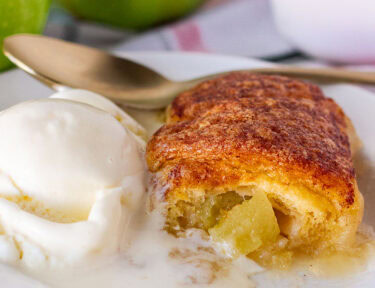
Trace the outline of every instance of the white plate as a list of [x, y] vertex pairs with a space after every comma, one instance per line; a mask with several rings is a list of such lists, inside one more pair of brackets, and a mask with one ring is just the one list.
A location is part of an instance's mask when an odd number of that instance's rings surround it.
[[[337, 85], [327, 85], [322, 87], [327, 96], [334, 98], [342, 107], [353, 122], [364, 145], [362, 156], [357, 162], [361, 164], [358, 177], [360, 189], [364, 195], [366, 204], [364, 221], [375, 226], [375, 210], [370, 207], [375, 204], [375, 193], [372, 193], [375, 186], [375, 95], [368, 91], [352, 85], [339, 84]], [[263, 67], [273, 65], [266, 62], [246, 58], [190, 53], [148, 53], [130, 53], [125, 56], [150, 66], [170, 78], [176, 80], [183, 80], [218, 72], [257, 67]], [[261, 275], [256, 279], [260, 287], [290, 287], [291, 285], [301, 287], [375, 287], [375, 271], [370, 264], [368, 271], [338, 279], [315, 279], [308, 276], [293, 276], [286, 273], [267, 275]], [[28, 100], [48, 97], [53, 91], [39, 83], [18, 69], [0, 74], [0, 111], [19, 102]], [[32, 280], [25, 282], [25, 277], [21, 275], [15, 279], [10, 279], [1, 284], [2, 288], [19, 287], [41, 287]], [[7, 267], [0, 267], [0, 276], [3, 280]], [[30, 285], [25, 286], [26, 282]]]

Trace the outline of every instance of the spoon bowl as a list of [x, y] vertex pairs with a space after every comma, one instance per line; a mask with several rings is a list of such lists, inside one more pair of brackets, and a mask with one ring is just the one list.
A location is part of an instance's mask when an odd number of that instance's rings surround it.
[[182, 87], [171, 81], [149, 68], [126, 59], [114, 56], [108, 53], [92, 48], [56, 39], [33, 35], [18, 35], [7, 38], [4, 44], [4, 54], [19, 67], [48, 86], [56, 90], [61, 90], [67, 87], [91, 90], [110, 98], [115, 102], [138, 108], [157, 108], [165, 106], [170, 102], [172, 95], [176, 95], [184, 89], [188, 88], [189, 85]]

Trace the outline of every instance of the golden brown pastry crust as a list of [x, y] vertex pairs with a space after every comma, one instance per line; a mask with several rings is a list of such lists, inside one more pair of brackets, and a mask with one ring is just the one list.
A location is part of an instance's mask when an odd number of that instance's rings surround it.
[[250, 182], [260, 175], [266, 175], [282, 184], [303, 187], [329, 202], [341, 214], [352, 221], [354, 226], [349, 229], [355, 230], [361, 218], [362, 210], [362, 199], [357, 187], [351, 156], [349, 139], [347, 133], [349, 121], [340, 107], [331, 99], [325, 97], [317, 86], [300, 81], [278, 76], [268, 76], [241, 72], [231, 74], [205, 82], [178, 96], [168, 109], [167, 124], [156, 132], [147, 146], [147, 162], [151, 172], [159, 172], [158, 184], [167, 187], [161, 196], [168, 202], [174, 202], [178, 199], [187, 199], [191, 190], [198, 189], [203, 190], [207, 193], [219, 193]]

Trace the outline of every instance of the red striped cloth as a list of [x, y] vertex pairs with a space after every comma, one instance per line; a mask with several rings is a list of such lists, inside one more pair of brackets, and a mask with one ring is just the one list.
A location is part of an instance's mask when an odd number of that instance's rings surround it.
[[201, 34], [199, 25], [193, 21], [188, 21], [177, 25], [171, 28], [174, 34], [180, 50], [187, 51], [207, 51]]

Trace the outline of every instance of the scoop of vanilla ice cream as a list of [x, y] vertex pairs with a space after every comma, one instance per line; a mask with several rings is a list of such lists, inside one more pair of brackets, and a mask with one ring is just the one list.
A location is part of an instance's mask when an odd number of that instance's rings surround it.
[[[22, 103], [0, 113], [0, 234], [5, 235], [1, 240], [0, 260], [14, 262], [14, 246], [18, 249], [21, 263], [32, 267], [38, 264], [62, 265], [80, 262], [96, 255], [107, 255], [115, 253], [120, 249], [121, 241], [127, 225], [140, 203], [144, 190], [144, 165], [140, 140], [105, 109], [100, 110], [91, 105], [60, 99], [48, 99]], [[5, 245], [5, 240], [12, 243]]]
[[74, 101], [83, 103], [91, 105], [97, 108], [105, 111], [109, 113], [117, 119], [120, 123], [131, 131], [135, 136], [141, 145], [145, 147], [145, 141], [147, 137], [147, 132], [142, 126], [110, 100], [100, 95], [93, 92], [87, 90], [77, 89], [68, 89], [54, 94], [49, 98], [58, 99], [62, 99]]

